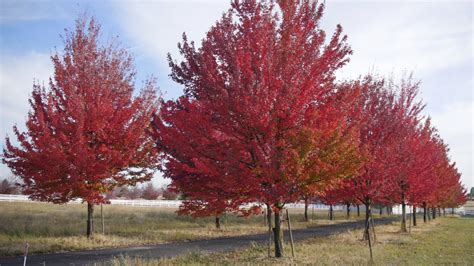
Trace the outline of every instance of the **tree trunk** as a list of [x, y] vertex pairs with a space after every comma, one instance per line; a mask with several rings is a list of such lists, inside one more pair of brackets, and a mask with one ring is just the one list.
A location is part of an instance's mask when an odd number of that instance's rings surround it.
[[371, 202], [370, 200], [366, 200], [364, 204], [366, 209], [365, 225], [364, 236], [363, 234], [363, 239], [368, 241], [368, 243], [370, 254], [370, 262], [373, 262], [372, 246], [370, 232], [370, 227], [372, 226], [373, 233], [374, 239], [375, 241], [375, 233], [372, 220], [372, 223], [368, 220], [373, 218], [372, 217], [371, 210]]
[[334, 216], [333, 218], [333, 207], [334, 206], [330, 205], [329, 210], [329, 220], [333, 220]]
[[416, 213], [416, 206], [413, 206], [413, 226], [417, 226]]
[[275, 212], [274, 217], [275, 226], [273, 229], [274, 240], [275, 246], [275, 257], [278, 258], [279, 258], [283, 256], [283, 248], [281, 238], [281, 219], [280, 214], [281, 216], [280, 210], [277, 214], [277, 212]]
[[380, 206], [379, 213], [380, 216], [382, 216], [383, 212], [383, 206]]
[[447, 216], [446, 215], [446, 211], [444, 207], [443, 209], [443, 217]]
[[216, 229], [220, 229], [221, 228], [220, 219], [220, 218], [217, 214], [215, 218], [215, 223]]
[[405, 197], [403, 193], [402, 195], [402, 214], [401, 227], [401, 231], [403, 232], [407, 232], [406, 221], [406, 210]]
[[87, 238], [91, 238], [93, 234], [93, 220], [94, 204], [88, 202], [87, 205], [88, 214], [87, 223]]
[[455, 208], [452, 208], [451, 213], [453, 216], [455, 213]]
[[427, 220], [426, 206], [426, 202], [423, 202], [423, 220], [425, 224]]
[[370, 216], [370, 206], [369, 204], [365, 204], [366, 212], [366, 216], [365, 220], [367, 224], [368, 221]]
[[308, 199], [304, 199], [304, 219], [307, 223], [309, 221], [308, 214], [308, 209], [309, 203]]
[[432, 219], [434, 220], [436, 217], [436, 209], [434, 206], [432, 209]]
[[365, 219], [365, 227], [363, 239], [365, 240], [369, 240], [370, 236], [370, 226], [369, 219], [371, 216], [371, 208], [370, 201], [369, 203], [365, 203], [365, 208], [366, 212]]
[[441, 208], [440, 207], [436, 208], [438, 209], [438, 217], [441, 217]]
[[350, 219], [350, 208], [351, 204], [350, 203], [346, 203], [347, 210], [346, 211], [346, 218], [349, 219]]
[[388, 216], [389, 215], [391, 214], [390, 211], [390, 207], [388, 206], [386, 206], [386, 211]]
[[357, 206], [357, 216], [360, 217], [360, 208], [358, 203]]
[[374, 224], [372, 216], [372, 205], [370, 201], [370, 200], [365, 203], [364, 202], [365, 208], [365, 227], [363, 240], [369, 240], [370, 242], [370, 232], [372, 226], [372, 231], [374, 239], [375, 239], [375, 231]]

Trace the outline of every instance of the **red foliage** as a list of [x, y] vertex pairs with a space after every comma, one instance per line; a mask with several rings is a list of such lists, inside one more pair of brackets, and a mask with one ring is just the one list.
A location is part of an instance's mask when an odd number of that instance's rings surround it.
[[421, 102], [417, 102], [416, 98], [418, 91], [418, 83], [412, 83], [411, 78], [401, 81], [395, 93], [395, 101], [390, 114], [394, 127], [391, 133], [391, 140], [384, 145], [383, 152], [379, 158], [384, 164], [383, 166], [385, 171], [387, 179], [382, 190], [392, 201], [400, 204], [406, 203], [407, 191], [413, 184], [418, 182], [421, 176], [422, 166], [417, 160], [419, 160], [422, 150], [417, 150], [421, 143], [419, 124], [421, 120], [420, 113], [424, 107]]
[[[218, 210], [235, 209], [247, 202], [269, 203], [278, 213], [285, 203], [300, 199], [302, 182], [309, 185], [320, 180], [295, 174], [293, 157], [301, 148], [292, 141], [299, 136], [325, 133], [338, 134], [332, 124], [324, 131], [319, 132], [318, 124], [310, 122], [317, 117], [325, 117], [332, 109], [325, 105], [334, 92], [334, 71], [344, 65], [351, 51], [345, 43], [346, 37], [342, 35], [342, 29], [339, 25], [329, 42], [325, 45], [325, 33], [317, 26], [323, 12], [323, 5], [312, 4], [307, 1], [277, 1], [276, 5], [271, 1], [248, 1], [233, 1], [232, 7], [208, 33], [202, 42], [201, 48], [197, 49], [183, 35], [183, 42], [179, 47], [185, 62], [179, 63], [170, 60], [172, 76], [175, 81], [185, 86], [185, 95], [175, 102], [170, 101], [163, 104], [159, 118], [155, 119], [155, 137], [166, 153], [165, 176], [172, 179], [172, 186], [186, 195], [188, 199], [204, 205], [214, 204]], [[316, 144], [310, 149], [317, 150], [320, 145], [316, 141], [310, 140]], [[325, 136], [321, 141], [327, 142], [330, 136]]]
[[380, 80], [371, 76], [367, 76], [362, 81], [355, 81], [352, 85], [353, 89], [357, 89], [361, 91], [359, 98], [355, 103], [356, 112], [352, 119], [353, 123], [357, 124], [357, 137], [359, 140], [358, 152], [363, 159], [363, 165], [360, 171], [355, 175], [344, 181], [343, 185], [334, 191], [329, 191], [326, 193], [335, 193], [339, 195], [340, 201], [349, 202], [358, 202], [370, 205], [374, 201], [381, 202], [384, 198], [383, 189], [388, 179], [388, 174], [386, 171], [382, 155], [384, 154], [387, 143], [391, 141], [393, 133], [396, 129], [396, 125], [393, 120], [392, 111], [394, 103], [394, 97], [393, 92], [387, 90], [384, 80]]
[[64, 203], [76, 198], [80, 198], [89, 203], [93, 204], [105, 202], [104, 193], [119, 186], [131, 185], [150, 179], [157, 166], [157, 147], [145, 131], [149, 125], [151, 117], [156, 111], [156, 96], [153, 82], [147, 82], [145, 87], [138, 96], [134, 97], [134, 72], [132, 59], [125, 50], [121, 49], [113, 42], [106, 46], [99, 46], [100, 27], [92, 18], [88, 24], [87, 19], [82, 17], [76, 21], [75, 32], [66, 32], [64, 53], [51, 56], [54, 67], [54, 76], [50, 81], [49, 90], [35, 83], [30, 101], [31, 109], [28, 116], [25, 132], [19, 132], [15, 125], [14, 130], [20, 146], [15, 146], [7, 136], [3, 157], [3, 161], [24, 183], [24, 192], [33, 199], [58, 203]]

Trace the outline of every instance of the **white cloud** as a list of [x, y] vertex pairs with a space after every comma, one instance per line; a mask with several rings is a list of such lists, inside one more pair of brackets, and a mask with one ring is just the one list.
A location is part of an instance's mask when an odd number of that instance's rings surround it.
[[199, 0], [183, 1], [159, 0], [157, 1], [123, 1], [114, 6], [113, 10], [121, 27], [124, 32], [122, 36], [131, 41], [132, 52], [136, 55], [137, 62], [143, 59], [154, 62], [154, 74], [158, 79], [158, 84], [165, 97], [170, 98], [175, 98], [182, 94], [182, 89], [170, 80], [168, 76], [170, 72], [167, 60], [167, 54], [170, 53], [176, 59], [180, 58], [178, 51], [177, 44], [182, 41], [182, 35], [185, 31], [189, 40], [195, 41], [197, 46], [200, 46], [200, 41], [211, 26], [221, 17], [222, 13], [228, 9], [230, 1], [214, 0]]
[[346, 68], [341, 71], [342, 76], [356, 77], [372, 68], [385, 75], [395, 72], [408, 70], [416, 72], [418, 76], [424, 76], [430, 73], [455, 66], [473, 60], [472, 47], [472, 5], [468, 2], [455, 2], [449, 5], [441, 2], [400, 2], [373, 2], [369, 3], [329, 2], [326, 10], [325, 25], [333, 27], [336, 23], [341, 23], [349, 37], [349, 42], [355, 52]]
[[[18, 56], [8, 55], [2, 55], [0, 62], [0, 134], [1, 139], [0, 143], [4, 143], [3, 139], [7, 134], [14, 141], [16, 140], [12, 130], [13, 125], [17, 124], [20, 129], [24, 129], [27, 115], [29, 108], [28, 100], [32, 90], [33, 80], [38, 81], [47, 85], [49, 78], [53, 72], [52, 65], [48, 54], [31, 52], [25, 55]], [[5, 165], [0, 164], [0, 178], [4, 177], [10, 173]]]
[[229, 6], [227, 1], [146, 1], [126, 1], [120, 3], [116, 8], [117, 15], [120, 17], [119, 21], [125, 32], [134, 43], [134, 48], [139, 50], [149, 56], [167, 66], [166, 59], [167, 52], [177, 55], [177, 43], [182, 41], [181, 35], [184, 31], [188, 36], [189, 40], [195, 40], [197, 44], [204, 36], [206, 31], [220, 18], [222, 14]]
[[445, 142], [449, 144], [451, 159], [456, 162], [458, 169], [462, 175], [462, 182], [468, 187], [474, 187], [474, 160], [473, 156], [474, 144], [474, 121], [473, 117], [474, 111], [474, 102], [461, 102], [447, 105], [439, 112], [432, 115], [433, 124], [438, 128], [440, 135]]

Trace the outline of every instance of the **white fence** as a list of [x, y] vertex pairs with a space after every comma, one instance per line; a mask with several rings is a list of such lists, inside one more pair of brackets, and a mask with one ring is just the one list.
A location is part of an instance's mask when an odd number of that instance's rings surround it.
[[[135, 200], [113, 199], [109, 201], [113, 205], [122, 205], [140, 207], [152, 207], [173, 208], [177, 208], [181, 205], [182, 201], [180, 200], [145, 200], [139, 199]], [[22, 195], [16, 195], [0, 194], [0, 202], [36, 202], [29, 199], [28, 200], [28, 196]], [[321, 210], [328, 210], [330, 206], [322, 204], [311, 204], [307, 207], [310, 209]], [[304, 209], [304, 203], [291, 203], [284, 205], [290, 209]], [[401, 214], [401, 205], [393, 205], [392, 210], [393, 214]], [[333, 211], [342, 210], [346, 211], [346, 207], [343, 205], [333, 205]], [[455, 212], [460, 214], [464, 214], [464, 207], [455, 208]], [[69, 202], [74, 204], [82, 203], [82, 200], [79, 199]], [[407, 214], [411, 212], [411, 206], [407, 205], [406, 210]], [[362, 204], [359, 208], [362, 212], [366, 210]], [[356, 208], [353, 206], [351, 206], [351, 212], [355, 212]], [[378, 213], [378, 208], [373, 208], [373, 213]], [[422, 208], [418, 208], [417, 211], [418, 213], [422, 212]]]
[[133, 206], [142, 207], [153, 206], [167, 208], [177, 208], [181, 205], [182, 201], [180, 200], [132, 200], [114, 199], [110, 200], [110, 201], [112, 205], [122, 205]]
[[[167, 208], [177, 208], [181, 205], [182, 201], [180, 200], [145, 200], [139, 199], [135, 200], [113, 199], [109, 201], [113, 205], [121, 205], [141, 207], [154, 207], [152, 206]], [[14, 195], [0, 194], [0, 202], [35, 202], [28, 199], [28, 196], [22, 195]], [[308, 209], [328, 210], [330, 206], [321, 204], [310, 204]], [[305, 208], [303, 203], [292, 203], [284, 205], [288, 208], [293, 209]], [[343, 206], [333, 206], [333, 210], [343, 210]], [[70, 202], [71, 203], [82, 203], [82, 200], [78, 199]]]
[[[178, 208], [182, 202], [179, 200], [129, 200], [117, 199], [113, 199], [109, 201], [113, 205], [119, 205], [136, 206], [141, 207], [154, 206], [168, 208]], [[37, 202], [31, 200], [25, 195], [16, 195], [0, 194], [0, 202]], [[78, 203], [82, 203], [82, 200], [78, 199], [68, 202], [74, 204]]]
[[[329, 205], [319, 204], [309, 204], [308, 207], [308, 209], [327, 210], [329, 210], [330, 206]], [[286, 207], [290, 209], [303, 209], [304, 207], [304, 203], [288, 203], [290, 204], [285, 204]], [[334, 211], [338, 210], [342, 210], [344, 209], [342, 205], [334, 205], [333, 208]]]
[[14, 195], [4, 194], [0, 194], [0, 202], [4, 201], [9, 202], [21, 202], [30, 201], [27, 196], [23, 195]]

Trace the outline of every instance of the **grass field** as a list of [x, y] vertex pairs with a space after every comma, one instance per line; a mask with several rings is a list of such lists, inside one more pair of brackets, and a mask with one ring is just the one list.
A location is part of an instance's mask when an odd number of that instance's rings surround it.
[[[30, 253], [46, 253], [112, 247], [133, 246], [224, 236], [250, 234], [267, 232], [263, 216], [241, 217], [230, 215], [223, 216], [221, 230], [215, 229], [214, 218], [195, 218], [176, 215], [173, 209], [161, 209], [154, 207], [132, 207], [113, 205], [104, 206], [105, 235], [96, 233], [101, 231], [100, 208], [96, 206], [95, 217], [95, 237], [90, 240], [85, 237], [86, 218], [87, 213], [85, 204], [78, 204], [58, 205], [43, 203], [14, 203], [0, 202], [0, 256], [16, 255], [22, 254], [24, 245], [27, 241], [30, 246]], [[292, 210], [292, 214], [295, 228], [302, 228], [319, 224], [335, 223], [345, 221], [343, 212], [336, 212], [336, 221], [327, 221], [327, 212], [315, 212], [315, 221], [304, 223], [302, 210]]]
[[279, 259], [266, 257], [267, 250], [265, 246], [253, 245], [244, 250], [227, 253], [206, 254], [194, 253], [171, 259], [152, 260], [136, 258], [119, 258], [105, 265], [198, 265], [202, 264], [211, 265], [340, 265], [474, 265], [474, 218], [443, 217], [425, 224], [421, 223], [409, 233], [400, 233], [400, 227], [399, 223], [377, 227], [377, 240], [373, 249], [374, 257], [373, 263], [369, 263], [369, 253], [367, 245], [361, 240], [362, 230], [353, 230], [345, 233], [323, 238], [314, 238], [296, 244], [296, 259], [289, 258], [291, 254], [287, 244], [285, 258]]

